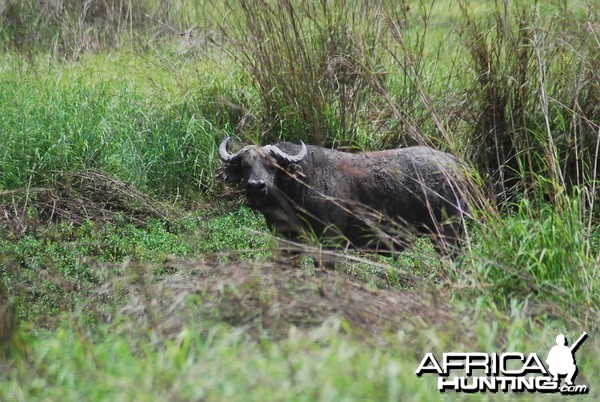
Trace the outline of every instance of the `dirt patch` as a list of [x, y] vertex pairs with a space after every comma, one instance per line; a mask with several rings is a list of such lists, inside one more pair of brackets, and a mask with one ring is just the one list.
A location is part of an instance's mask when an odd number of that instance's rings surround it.
[[87, 170], [80, 172], [63, 172], [58, 175], [51, 187], [14, 190], [15, 191], [0, 191], [0, 229], [17, 236], [36, 231], [40, 228], [56, 222], [66, 222], [77, 226], [88, 220], [98, 223], [111, 221], [120, 213], [126, 221], [141, 223], [148, 217], [163, 218], [174, 214], [169, 208], [128, 184], [100, 171]]
[[[122, 312], [132, 317], [133, 325], [143, 328], [152, 328], [155, 333], [169, 337], [178, 333], [187, 321], [198, 322], [202, 320], [221, 321], [233, 326], [242, 327], [250, 334], [267, 334], [273, 338], [286, 337], [291, 327], [306, 329], [314, 328], [336, 318], [341, 320], [343, 330], [361, 338], [377, 338], [406, 327], [426, 327], [443, 325], [451, 322], [451, 310], [436, 291], [422, 291], [376, 290], [354, 282], [340, 273], [327, 271], [310, 272], [277, 264], [226, 264], [208, 265], [204, 261], [174, 260], [165, 264], [172, 273], [157, 282], [146, 266], [127, 266], [126, 271], [135, 272], [130, 279], [137, 290], [129, 293], [129, 299]], [[104, 293], [112, 289], [114, 285], [104, 286]]]

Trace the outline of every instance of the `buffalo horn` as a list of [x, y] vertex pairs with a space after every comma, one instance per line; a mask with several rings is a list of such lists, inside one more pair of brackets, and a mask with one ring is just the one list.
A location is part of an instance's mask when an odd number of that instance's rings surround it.
[[241, 149], [237, 152], [233, 154], [230, 154], [227, 149], [228, 146], [231, 141], [231, 137], [228, 137], [220, 144], [219, 149], [219, 153], [220, 159], [224, 162], [230, 163], [235, 162], [235, 161], [243, 151], [247, 149], [247, 147], [245, 147]]
[[300, 152], [296, 155], [290, 155], [283, 151], [275, 145], [266, 145], [263, 149], [281, 162], [290, 163], [298, 163], [305, 157], [307, 153], [307, 149], [305, 144], [301, 141], [301, 148]]

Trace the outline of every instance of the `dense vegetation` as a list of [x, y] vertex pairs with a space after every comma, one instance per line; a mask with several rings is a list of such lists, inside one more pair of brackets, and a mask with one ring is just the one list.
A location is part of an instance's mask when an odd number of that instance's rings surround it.
[[[592, 379], [600, 372], [598, 325], [600, 314], [600, 219], [598, 179], [600, 171], [600, 62], [599, 9], [593, 1], [330, 1], [106, 0], [0, 0], [0, 400], [428, 400], [440, 396], [433, 378], [416, 378], [414, 371], [425, 352], [517, 351], [545, 356], [558, 332], [572, 340], [585, 330], [591, 335], [577, 354], [578, 384], [589, 384], [592, 397], [600, 394]], [[391, 259], [343, 252], [335, 272], [320, 272], [307, 260], [293, 270], [273, 252], [276, 243], [259, 215], [240, 205], [241, 196], [216, 180], [217, 146], [225, 136], [263, 144], [287, 138], [354, 152], [423, 144], [454, 153], [469, 166], [474, 195], [464, 250], [457, 262], [440, 261], [427, 240]]]

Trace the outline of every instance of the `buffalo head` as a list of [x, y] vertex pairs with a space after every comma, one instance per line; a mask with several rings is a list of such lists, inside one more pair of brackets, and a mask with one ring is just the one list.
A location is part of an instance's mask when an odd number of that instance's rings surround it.
[[229, 153], [228, 148], [232, 138], [227, 138], [219, 145], [219, 156], [223, 163], [219, 173], [220, 177], [231, 183], [240, 183], [245, 186], [246, 196], [253, 204], [260, 205], [275, 189], [276, 176], [281, 173], [294, 176], [300, 172], [299, 164], [307, 154], [306, 144], [301, 143], [301, 151], [295, 155], [290, 155], [275, 145], [269, 145], [262, 147], [254, 145], [248, 145], [233, 154]]

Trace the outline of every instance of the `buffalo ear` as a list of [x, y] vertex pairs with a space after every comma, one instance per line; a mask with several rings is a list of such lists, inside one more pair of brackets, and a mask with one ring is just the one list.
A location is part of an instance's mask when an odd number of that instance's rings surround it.
[[236, 164], [224, 163], [217, 169], [217, 178], [228, 182], [234, 184], [240, 182], [242, 178], [242, 174], [240, 166]]
[[289, 175], [295, 179], [300, 179], [305, 177], [306, 176], [302, 168], [299, 164], [292, 163], [288, 165], [286, 169]]

